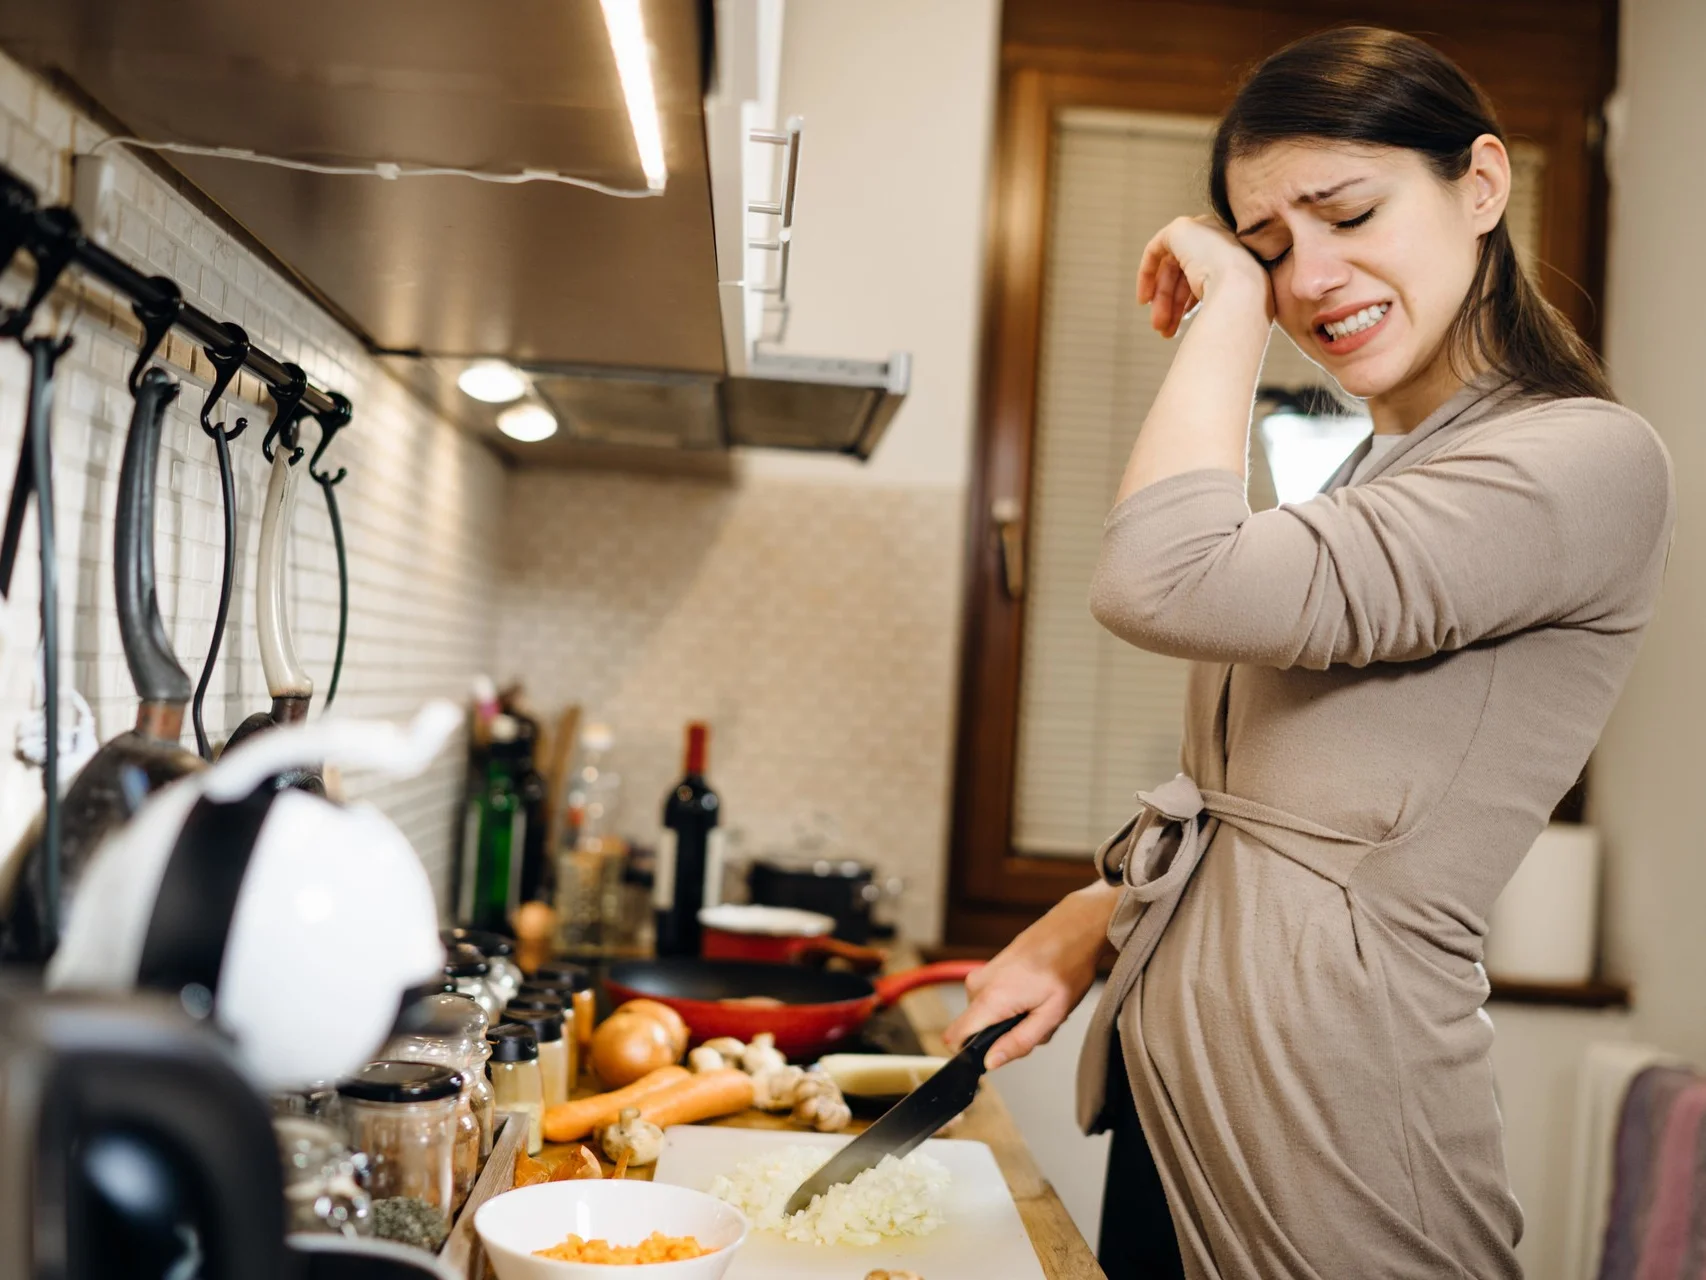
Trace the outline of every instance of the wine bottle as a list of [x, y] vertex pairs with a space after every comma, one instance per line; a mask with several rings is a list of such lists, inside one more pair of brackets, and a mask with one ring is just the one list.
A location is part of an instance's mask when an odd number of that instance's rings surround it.
[[715, 904], [720, 893], [722, 869], [719, 797], [705, 779], [709, 731], [707, 726], [698, 722], [687, 725], [684, 775], [666, 798], [654, 869], [654, 904], [656, 924], [656, 953], [661, 956], [698, 956], [701, 932], [698, 914], [702, 907]]

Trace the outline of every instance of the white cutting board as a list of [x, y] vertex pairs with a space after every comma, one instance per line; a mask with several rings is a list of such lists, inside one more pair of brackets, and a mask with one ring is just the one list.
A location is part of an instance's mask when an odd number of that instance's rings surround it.
[[[930, 1236], [898, 1238], [873, 1246], [819, 1246], [789, 1241], [774, 1233], [754, 1230], [726, 1273], [726, 1280], [860, 1280], [872, 1269], [907, 1269], [931, 1280], [1045, 1280], [1015, 1203], [988, 1145], [968, 1140], [930, 1139], [919, 1148], [946, 1167], [951, 1178], [943, 1203], [943, 1224]], [[736, 1164], [788, 1145], [810, 1145], [834, 1150], [851, 1140], [848, 1136], [786, 1131], [684, 1125], [667, 1128], [653, 1180], [705, 1191], [717, 1175], [730, 1171]]]

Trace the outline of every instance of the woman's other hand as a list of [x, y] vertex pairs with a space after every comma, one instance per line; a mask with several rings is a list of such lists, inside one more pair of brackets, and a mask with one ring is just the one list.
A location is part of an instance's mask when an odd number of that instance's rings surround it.
[[1165, 338], [1172, 338], [1193, 306], [1225, 291], [1261, 303], [1270, 322], [1275, 314], [1270, 278], [1256, 257], [1213, 217], [1177, 217], [1154, 236], [1145, 248], [1137, 279], [1137, 302], [1151, 306], [1151, 326]]
[[966, 980], [969, 1007], [942, 1032], [945, 1043], [955, 1049], [973, 1033], [1013, 1015], [1027, 1013], [1025, 1020], [995, 1043], [984, 1057], [987, 1070], [1022, 1057], [1047, 1041], [1082, 999], [1095, 980], [1098, 959], [1106, 944], [1106, 931], [1119, 895], [1119, 888], [1099, 882], [1069, 895]]

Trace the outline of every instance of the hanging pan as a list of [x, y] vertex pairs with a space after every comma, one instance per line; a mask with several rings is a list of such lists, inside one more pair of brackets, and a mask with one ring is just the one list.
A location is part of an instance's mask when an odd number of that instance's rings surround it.
[[[262, 447], [272, 466], [263, 506], [256, 579], [257, 604], [256, 617], [263, 669], [271, 699], [271, 708], [251, 714], [233, 731], [224, 748], [227, 752], [255, 734], [279, 725], [299, 723], [307, 718], [314, 684], [296, 654], [288, 620], [286, 578], [289, 533], [295, 509], [299, 475], [297, 467], [305, 452], [296, 444], [306, 376], [298, 366], [285, 364], [290, 382], [274, 390], [275, 418]], [[297, 767], [277, 776], [272, 783], [276, 789], [295, 788], [323, 797], [326, 793], [321, 769]]]
[[51, 949], [49, 901], [73, 898], [82, 871], [102, 838], [128, 820], [137, 800], [128, 781], [140, 776], [149, 792], [203, 765], [200, 758], [178, 745], [192, 684], [174, 654], [159, 612], [155, 581], [154, 538], [155, 480], [165, 412], [178, 393], [178, 384], [159, 368], [148, 368], [134, 383], [135, 403], [121, 464], [115, 535], [115, 590], [119, 627], [126, 661], [139, 698], [136, 726], [106, 743], [75, 777], [63, 800], [58, 894], [49, 893], [40, 844], [29, 856], [8, 914], [9, 948], [17, 955], [43, 954]]

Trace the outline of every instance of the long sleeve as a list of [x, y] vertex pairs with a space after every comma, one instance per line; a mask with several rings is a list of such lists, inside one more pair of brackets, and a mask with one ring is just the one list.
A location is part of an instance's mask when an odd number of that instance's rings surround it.
[[1110, 631], [1140, 648], [1191, 659], [1324, 669], [1332, 664], [1414, 660], [1543, 624], [1626, 629], [1644, 624], [1647, 616], [1625, 616], [1624, 603], [1649, 598], [1638, 588], [1648, 574], [1661, 573], [1675, 511], [1669, 459], [1656, 434], [1639, 416], [1607, 402], [1574, 400], [1539, 405], [1469, 427], [1421, 461], [1368, 482], [1253, 515], [1239, 475], [1220, 469], [1177, 474], [1133, 494], [1110, 513], [1091, 590], [1091, 613]]

